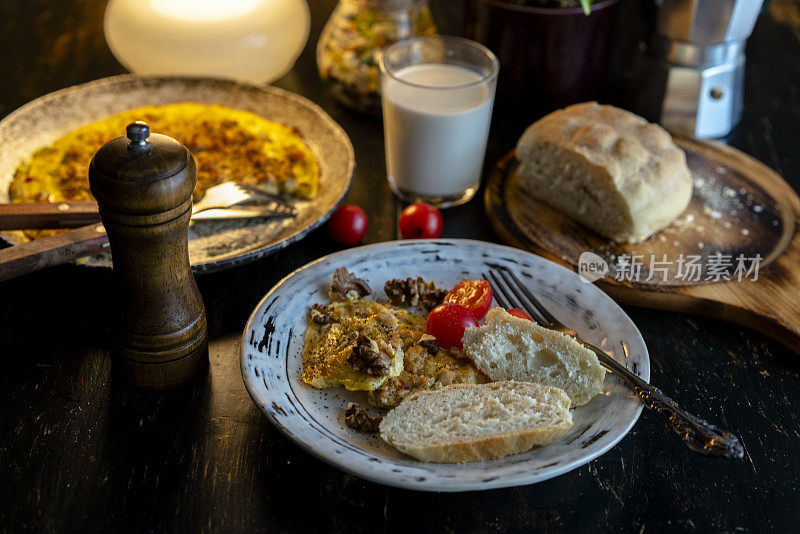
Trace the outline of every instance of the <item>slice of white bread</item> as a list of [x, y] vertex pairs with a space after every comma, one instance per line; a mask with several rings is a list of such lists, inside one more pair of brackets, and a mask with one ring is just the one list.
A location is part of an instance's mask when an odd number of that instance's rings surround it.
[[683, 152], [664, 129], [622, 109], [586, 102], [556, 111], [533, 123], [520, 138], [515, 153], [521, 164], [518, 171], [520, 185], [532, 195], [601, 234], [619, 242], [639, 242], [668, 225], [686, 209], [692, 196], [692, 178]]
[[489, 311], [484, 326], [467, 328], [462, 339], [465, 354], [474, 362], [478, 369], [495, 381], [512, 380], [535, 382], [563, 389], [571, 399], [573, 407], [588, 403], [602, 389], [605, 372], [596, 355], [573, 338], [564, 334], [544, 328], [534, 322], [512, 316], [500, 307]]
[[384, 417], [380, 425], [380, 434], [383, 439], [404, 453], [423, 461], [453, 463], [486, 460], [526, 451], [533, 447], [549, 444], [561, 437], [572, 425], [569, 398], [563, 390], [533, 383], [508, 381], [483, 384], [457, 384], [433, 391], [423, 391], [410, 395]]

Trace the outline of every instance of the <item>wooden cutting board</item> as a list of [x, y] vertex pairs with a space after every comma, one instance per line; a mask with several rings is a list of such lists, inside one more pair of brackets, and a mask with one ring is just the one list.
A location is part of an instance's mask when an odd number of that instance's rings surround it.
[[[518, 164], [512, 152], [499, 161], [489, 178], [484, 199], [487, 214], [495, 231], [505, 243], [543, 255], [578, 272], [581, 254], [592, 251], [609, 265], [609, 273], [595, 282], [616, 300], [624, 304], [708, 315], [757, 329], [800, 354], [800, 199], [790, 186], [768, 167], [739, 151], [722, 144], [673, 134], [676, 143], [685, 151], [694, 182], [694, 191], [690, 205], [675, 223], [639, 244], [617, 244], [559, 213], [533, 197], [519, 186], [516, 170]], [[702, 266], [699, 275], [694, 264]]]

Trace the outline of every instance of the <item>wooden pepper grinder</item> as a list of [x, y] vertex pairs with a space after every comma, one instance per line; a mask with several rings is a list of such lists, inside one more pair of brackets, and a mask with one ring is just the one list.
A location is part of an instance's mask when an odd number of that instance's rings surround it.
[[192, 195], [196, 182], [196, 165], [190, 153], [181, 143], [167, 136], [150, 133], [148, 125], [138, 121], [127, 125], [127, 137], [119, 137], [102, 146], [92, 159], [89, 170], [89, 181], [92, 193], [98, 202], [100, 215], [108, 236], [112, 254], [115, 291], [114, 366], [129, 383], [146, 389], [166, 389], [186, 383], [205, 370], [208, 364], [207, 329], [204, 305], [192, 274], [188, 256], [188, 233], [192, 204]]

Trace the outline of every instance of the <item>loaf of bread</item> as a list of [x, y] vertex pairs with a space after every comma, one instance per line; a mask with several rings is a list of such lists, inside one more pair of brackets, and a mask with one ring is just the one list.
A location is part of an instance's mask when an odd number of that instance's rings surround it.
[[495, 381], [511, 380], [534, 382], [563, 389], [570, 398], [574, 407], [588, 403], [602, 389], [605, 373], [595, 354], [570, 336], [542, 327], [534, 322], [512, 316], [501, 308], [494, 308], [488, 313], [484, 326], [467, 328], [462, 339], [465, 353], [475, 364], [478, 369]]
[[667, 226], [681, 214], [688, 205], [692, 194], [692, 181], [684, 152], [676, 146], [668, 132], [625, 110], [590, 102], [574, 105], [552, 113], [535, 122], [524, 133], [516, 146], [516, 155], [520, 163], [518, 173], [520, 185], [532, 195], [604, 236], [618, 242], [638, 242]]
[[380, 424], [381, 437], [399, 450], [422, 461], [454, 463], [486, 460], [526, 451], [533, 447], [549, 444], [563, 435], [572, 425], [569, 397], [560, 389], [531, 383], [507, 381], [477, 385], [459, 384], [448, 386], [440, 390], [417, 392], [404, 399], [399, 406], [388, 413]]

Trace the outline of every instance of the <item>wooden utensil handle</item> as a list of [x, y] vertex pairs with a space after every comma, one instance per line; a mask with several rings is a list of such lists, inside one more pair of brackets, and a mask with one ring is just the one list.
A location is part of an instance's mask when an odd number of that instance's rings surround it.
[[0, 282], [44, 268], [61, 264], [85, 256], [98, 253], [108, 246], [108, 240], [103, 225], [98, 223], [17, 245], [0, 250]]
[[0, 204], [0, 230], [13, 230], [55, 228], [69, 228], [87, 225], [100, 220], [97, 203], [93, 201], [77, 201], [75, 202], [64, 202], [48, 203], [50, 202]]

